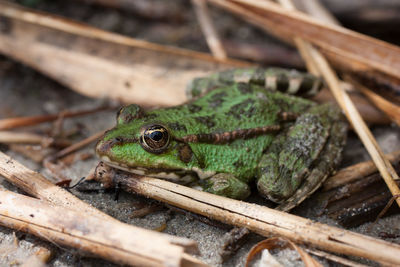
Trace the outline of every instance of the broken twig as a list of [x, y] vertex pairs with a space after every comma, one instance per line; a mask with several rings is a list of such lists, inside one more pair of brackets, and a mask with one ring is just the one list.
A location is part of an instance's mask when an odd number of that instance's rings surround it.
[[207, 5], [205, 0], [192, 0], [192, 3], [195, 9], [196, 15], [206, 39], [208, 45], [214, 57], [221, 60], [226, 60], [227, 56], [219, 37], [217, 32], [214, 26], [208, 10]]
[[54, 114], [35, 116], [21, 117], [2, 119], [0, 121], [0, 130], [15, 128], [19, 127], [30, 126], [46, 122], [56, 121], [60, 116], [67, 118], [81, 116], [94, 113], [108, 109], [110, 107], [100, 107], [94, 109], [79, 111], [64, 111], [58, 114]]
[[[306, 65], [308, 66], [312, 66], [310, 72], [315, 72], [315, 68], [317, 68], [317, 72], [322, 75], [332, 93], [340, 106], [344, 111], [348, 119], [372, 158], [392, 194], [396, 195], [400, 194], [400, 190], [395, 181], [399, 178], [392, 165], [386, 158], [369, 129], [363, 120], [361, 116], [348, 95], [342, 87], [336, 74], [327, 61], [324, 56], [309, 43], [305, 43], [305, 46], [300, 49], [300, 53], [305, 52], [304, 59], [311, 64]], [[289, 10], [294, 8], [294, 7], [290, 0], [280, 0], [283, 6]], [[266, 6], [257, 4], [259, 2], [252, 1], [254, 5], [262, 10], [265, 10]], [[397, 199], [397, 203], [400, 207], [400, 199]], [[243, 0], [233, 0], [241, 2]], [[399, 51], [398, 56], [400, 56], [400, 49]]]
[[[1, 216], [0, 222], [4, 225], [19, 230], [23, 229], [40, 237], [62, 244], [77, 244], [89, 251], [97, 254], [119, 263], [129, 264], [160, 265], [169, 263], [173, 266], [180, 266], [180, 261], [201, 264], [189, 255], [185, 254], [184, 250], [194, 250], [196, 246], [193, 241], [186, 239], [153, 232], [136, 227], [124, 224], [87, 204], [63, 189], [47, 181], [42, 175], [27, 168], [0, 152], [0, 172], [6, 179], [26, 192], [42, 200], [35, 199], [3, 190], [0, 191], [1, 202], [0, 206]], [[98, 236], [93, 232], [96, 225], [100, 227], [105, 226], [103, 235]], [[109, 248], [105, 251], [101, 249], [100, 243], [107, 243]], [[119, 235], [127, 237], [126, 242], [120, 239]], [[138, 242], [138, 248], [133, 249], [136, 245], [131, 242]], [[173, 254], [164, 254], [163, 249]], [[161, 247], [154, 246], [154, 244], [161, 245]], [[61, 212], [63, 216], [59, 217]], [[158, 248], [162, 250], [157, 252]], [[151, 242], [146, 245], [147, 241]]]
[[229, 224], [239, 227], [245, 227], [263, 236], [278, 235], [288, 238], [296, 242], [308, 244], [332, 252], [363, 257], [383, 263], [400, 264], [400, 259], [397, 255], [400, 251], [400, 245], [392, 244], [370, 237], [322, 224], [300, 217], [258, 205], [231, 199], [196, 190], [163, 180], [119, 172], [116, 176], [113, 169], [105, 170], [106, 166], [98, 167], [96, 177], [102, 181], [104, 185], [118, 184], [125, 190], [138, 193], [205, 216]]
[[120, 264], [147, 266], [180, 266], [183, 252], [183, 247], [171, 244], [166, 235], [124, 224], [114, 220], [104, 220], [104, 218], [95, 216], [88, 216], [80, 211], [70, 209], [60, 206], [55, 206], [46, 201], [42, 201], [5, 190], [0, 190], [0, 223], [4, 226], [28, 232], [52, 242], [77, 248], [97, 255], [104, 258]]
[[[376, 166], [373, 161], [367, 161], [358, 163], [340, 170], [334, 175], [328, 178], [323, 184], [323, 189], [326, 191], [346, 184], [355, 180], [360, 179], [377, 171]], [[386, 153], [386, 158], [393, 163], [400, 161], [400, 150], [387, 154]]]

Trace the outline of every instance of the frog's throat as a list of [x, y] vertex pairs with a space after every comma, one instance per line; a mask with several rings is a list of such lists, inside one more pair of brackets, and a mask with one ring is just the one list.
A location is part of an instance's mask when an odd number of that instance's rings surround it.
[[142, 167], [138, 166], [134, 167], [127, 166], [127, 165], [111, 161], [107, 156], [101, 157], [102, 161], [108, 165], [115, 168], [132, 173], [136, 174], [141, 175], [170, 180], [176, 182], [184, 182], [187, 180], [193, 180], [193, 178], [206, 179], [216, 174], [216, 171], [203, 171], [202, 169], [194, 167], [190, 170], [171, 170], [165, 169], [161, 170], [159, 169], [155, 170]]

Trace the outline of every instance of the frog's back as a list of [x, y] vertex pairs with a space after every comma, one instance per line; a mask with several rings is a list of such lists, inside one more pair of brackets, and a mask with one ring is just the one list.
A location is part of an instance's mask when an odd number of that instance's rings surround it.
[[312, 103], [311, 101], [277, 92], [272, 92], [262, 87], [256, 85], [243, 83], [239, 83], [215, 89], [209, 92], [205, 95], [180, 106], [172, 107], [154, 111], [155, 120], [159, 119], [162, 122], [168, 121], [167, 126], [173, 131], [175, 136], [181, 137], [189, 134], [210, 133], [233, 131], [240, 129], [248, 129], [272, 125], [278, 123], [280, 112], [300, 112], [308, 108]]
[[[238, 83], [228, 86], [214, 89], [203, 96], [180, 106], [154, 111], [155, 120], [165, 124], [172, 132], [175, 137], [181, 138], [185, 136], [196, 134], [215, 134], [245, 129], [250, 129], [279, 124], [279, 115], [283, 112], [300, 112], [308, 108], [313, 103], [307, 100], [277, 92], [272, 92], [262, 87], [253, 84]], [[274, 137], [274, 133], [266, 133], [259, 136], [245, 139], [239, 138], [228, 143], [223, 144], [201, 143], [191, 143], [190, 147], [202, 162], [204, 171], [210, 170], [218, 172], [233, 173], [246, 180], [254, 176], [255, 167], [264, 150], [268, 147]]]

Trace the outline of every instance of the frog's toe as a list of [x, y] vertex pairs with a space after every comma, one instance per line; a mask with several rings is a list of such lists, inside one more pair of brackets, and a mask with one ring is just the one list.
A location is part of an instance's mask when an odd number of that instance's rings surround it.
[[206, 180], [203, 186], [204, 191], [215, 194], [235, 199], [243, 199], [247, 198], [250, 194], [250, 190], [248, 185], [235, 177], [234, 175], [225, 173], [216, 174], [216, 175]]

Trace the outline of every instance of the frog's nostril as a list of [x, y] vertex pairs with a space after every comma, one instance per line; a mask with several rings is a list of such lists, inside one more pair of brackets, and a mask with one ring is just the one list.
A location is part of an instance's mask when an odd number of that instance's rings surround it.
[[102, 140], [98, 142], [96, 146], [96, 153], [101, 154], [107, 154], [110, 150], [112, 146], [115, 142], [114, 140], [102, 141]]

